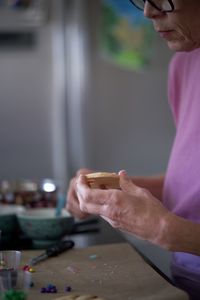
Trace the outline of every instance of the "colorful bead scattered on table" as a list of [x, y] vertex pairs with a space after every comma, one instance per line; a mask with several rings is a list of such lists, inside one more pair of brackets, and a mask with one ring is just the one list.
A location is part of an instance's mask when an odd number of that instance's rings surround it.
[[67, 269], [69, 271], [73, 273], [74, 273], [74, 274], [79, 272], [79, 269], [76, 267], [72, 266], [68, 266]]
[[[52, 284], [48, 284], [46, 287], [42, 287], [40, 290], [41, 293], [57, 293], [57, 288], [56, 286]], [[71, 286], [66, 286], [65, 288], [65, 292], [71, 292], [72, 290]]]
[[27, 265], [26, 264], [23, 268], [23, 271], [29, 271], [30, 273], [34, 273], [35, 271], [31, 266]]
[[65, 289], [66, 292], [71, 292], [72, 289], [71, 286], [66, 286]]
[[29, 271], [29, 267], [30, 266], [26, 265], [24, 266], [23, 266], [22, 270], [25, 271]]
[[32, 273], [36, 272], [35, 271], [31, 266], [28, 271]]
[[42, 293], [57, 293], [57, 287], [55, 285], [49, 284], [45, 287], [42, 287], [40, 291]]
[[93, 254], [88, 257], [92, 260], [93, 260], [97, 259], [99, 256], [97, 254]]
[[25, 292], [21, 291], [16, 291], [11, 289], [7, 291], [6, 291], [3, 297], [3, 300], [26, 300], [27, 298], [27, 296]]

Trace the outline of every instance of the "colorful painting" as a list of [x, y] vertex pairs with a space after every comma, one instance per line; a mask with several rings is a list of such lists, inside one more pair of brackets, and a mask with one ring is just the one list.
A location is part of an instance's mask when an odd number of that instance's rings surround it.
[[149, 63], [151, 54], [153, 37], [153, 29], [150, 21], [143, 16], [143, 12], [134, 7], [128, 0], [102, 0], [102, 12], [101, 35], [101, 50], [106, 57], [117, 64], [127, 68], [137, 70], [145, 67]]

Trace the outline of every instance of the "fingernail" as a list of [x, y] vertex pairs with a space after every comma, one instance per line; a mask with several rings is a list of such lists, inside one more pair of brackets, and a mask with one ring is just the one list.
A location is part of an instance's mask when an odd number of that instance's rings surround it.
[[127, 174], [125, 170], [120, 170], [119, 173], [119, 175], [127, 175]]

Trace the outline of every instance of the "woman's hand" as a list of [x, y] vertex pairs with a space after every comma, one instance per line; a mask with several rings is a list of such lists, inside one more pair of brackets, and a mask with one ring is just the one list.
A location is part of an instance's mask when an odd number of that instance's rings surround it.
[[66, 208], [73, 216], [79, 219], [84, 219], [88, 217], [89, 215], [88, 213], [84, 212], [80, 209], [78, 198], [76, 192], [76, 185], [78, 177], [82, 174], [82, 175], [84, 174], [85, 175], [92, 172], [91, 170], [87, 169], [81, 169], [78, 171], [77, 172], [75, 177], [71, 179], [69, 186], [67, 195]]
[[136, 186], [124, 171], [119, 172], [121, 190], [113, 189], [108, 190], [92, 189], [88, 186], [85, 176], [80, 175], [76, 183], [76, 194], [78, 198], [81, 212], [85, 214], [93, 214], [102, 216], [106, 220], [114, 227], [132, 234], [159, 245], [162, 239], [163, 231], [167, 217], [170, 213], [161, 203], [158, 199], [157, 199], [147, 190]]

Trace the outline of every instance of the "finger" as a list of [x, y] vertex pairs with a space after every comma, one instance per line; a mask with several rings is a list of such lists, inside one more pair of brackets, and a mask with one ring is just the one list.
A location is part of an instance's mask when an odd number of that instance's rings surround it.
[[66, 210], [75, 217], [79, 219], [84, 219], [88, 217], [88, 214], [84, 213], [80, 208], [78, 199], [75, 193], [74, 193], [75, 195], [73, 199], [71, 197], [70, 199], [68, 198], [66, 202]]
[[109, 199], [111, 198], [111, 190], [92, 189], [88, 186], [87, 180], [85, 176], [84, 175], [80, 175], [77, 180], [76, 189], [77, 194], [79, 201], [82, 200], [87, 201], [87, 203], [91, 203], [95, 204], [102, 205], [106, 203], [109, 203]]
[[87, 182], [87, 179], [85, 175], [86, 174], [80, 174], [77, 179], [77, 185], [79, 183], [85, 185], [87, 185], [88, 188], [89, 186]]
[[69, 202], [73, 202], [75, 198], [76, 200], [77, 196], [76, 198], [75, 187], [75, 180], [74, 178], [70, 181], [69, 188], [67, 194], [67, 198], [66, 200], [69, 204]]
[[84, 219], [88, 217], [88, 214], [83, 213], [80, 209], [79, 204], [79, 203], [75, 189], [75, 178], [73, 178], [70, 182], [69, 189], [67, 194], [66, 203], [66, 210], [75, 217], [79, 219]]
[[120, 185], [121, 189], [125, 191], [129, 191], [131, 189], [132, 191], [133, 185], [132, 180], [129, 178], [126, 172], [126, 171], [123, 170], [119, 172], [120, 180]]
[[79, 170], [78, 170], [76, 174], [78, 176], [84, 174], [82, 175], [86, 174], [85, 175], [92, 172], [90, 169], [83, 168]]
[[127, 175], [126, 171], [123, 170], [119, 172], [120, 180], [120, 184], [121, 190], [130, 194], [134, 194], [138, 192], [141, 189], [138, 186], [134, 184], [131, 178]]
[[99, 216], [104, 214], [105, 210], [104, 206], [106, 206], [105, 204], [101, 205], [90, 203], [88, 203], [81, 199], [79, 202], [80, 208], [83, 213], [95, 215]]
[[77, 203], [75, 204], [74, 202], [73, 207], [70, 205], [69, 208], [67, 204], [67, 209], [69, 213], [71, 213], [74, 217], [78, 219], [83, 220], [89, 217], [90, 216], [89, 214], [85, 212], [80, 209], [79, 202], [77, 205]]

